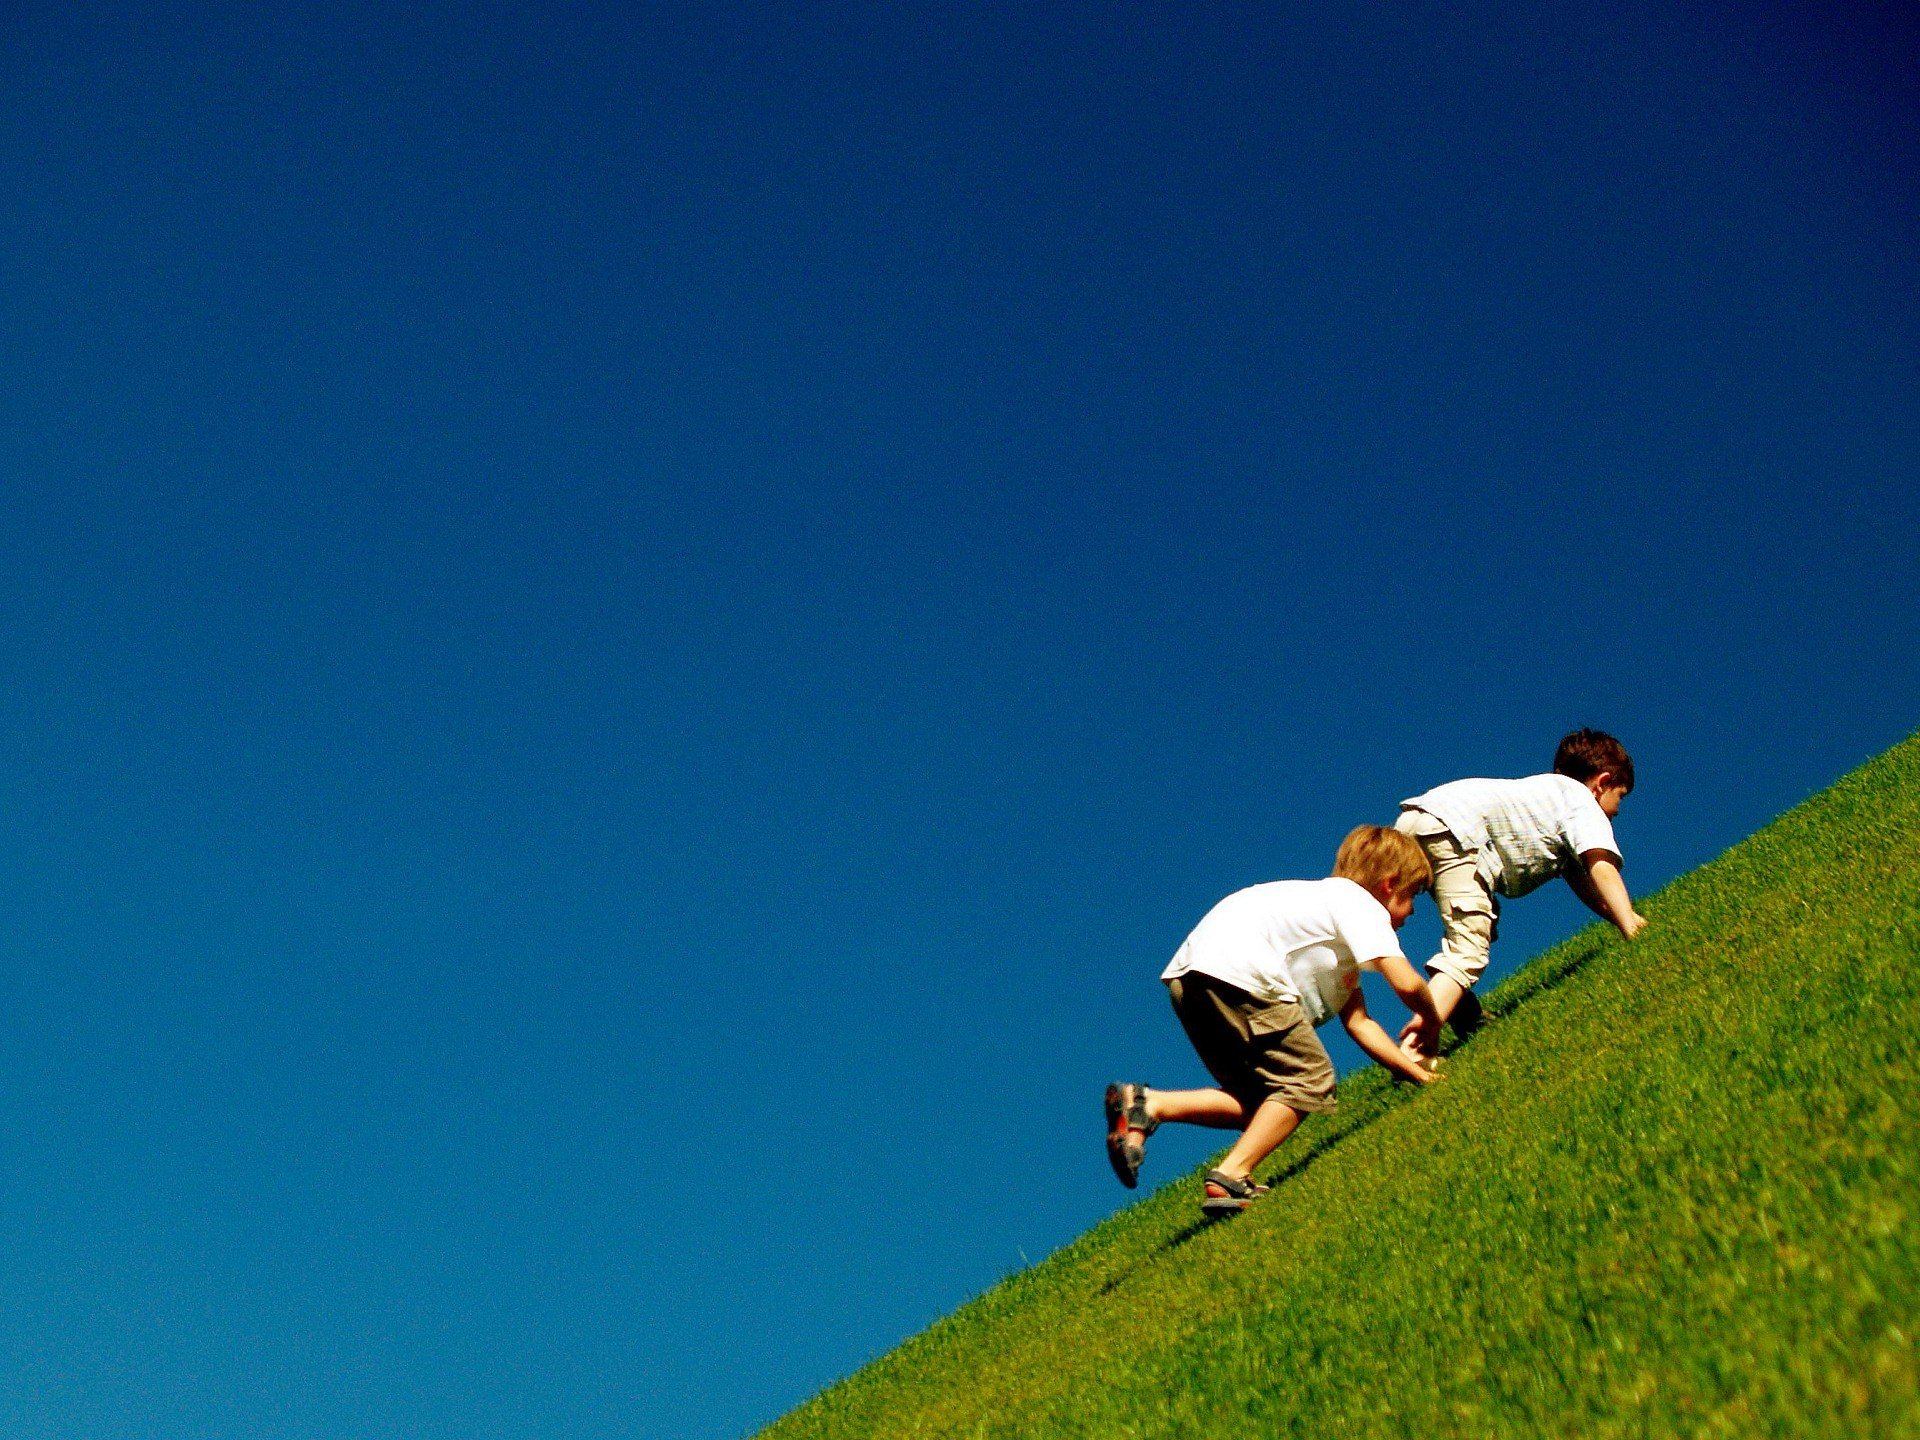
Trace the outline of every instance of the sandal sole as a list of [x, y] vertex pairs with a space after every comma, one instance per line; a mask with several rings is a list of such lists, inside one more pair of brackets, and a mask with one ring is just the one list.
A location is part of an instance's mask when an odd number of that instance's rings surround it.
[[1128, 1141], [1130, 1131], [1126, 1121], [1127, 1099], [1126, 1092], [1131, 1086], [1115, 1083], [1106, 1089], [1105, 1106], [1107, 1121], [1107, 1156], [1116, 1176], [1127, 1189], [1137, 1188], [1139, 1168], [1144, 1150]]

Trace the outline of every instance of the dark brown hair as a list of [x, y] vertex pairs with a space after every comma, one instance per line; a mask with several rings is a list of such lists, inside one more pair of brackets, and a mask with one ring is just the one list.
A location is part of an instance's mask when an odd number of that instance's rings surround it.
[[1552, 767], [1556, 773], [1584, 782], [1603, 772], [1610, 772], [1615, 782], [1630, 791], [1635, 784], [1633, 762], [1621, 742], [1611, 735], [1601, 731], [1584, 728], [1567, 735], [1558, 743]]

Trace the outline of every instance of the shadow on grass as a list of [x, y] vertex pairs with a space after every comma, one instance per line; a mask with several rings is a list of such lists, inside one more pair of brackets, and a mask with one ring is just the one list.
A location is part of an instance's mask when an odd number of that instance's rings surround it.
[[[1157, 1245], [1143, 1263], [1149, 1264], [1182, 1247], [1200, 1235], [1215, 1228], [1220, 1222], [1205, 1217], [1191, 1222]], [[1100, 1284], [1096, 1292], [1101, 1297], [1109, 1296], [1121, 1289], [1132, 1276], [1138, 1273], [1138, 1266], [1119, 1275], [1112, 1276]]]
[[[1484, 1018], [1471, 1035], [1457, 1035], [1450, 1026], [1443, 1034], [1442, 1055], [1451, 1056], [1491, 1022], [1505, 1019], [1567, 981], [1604, 949], [1607, 934], [1595, 926], [1593, 932], [1566, 941], [1557, 957], [1540, 957], [1504, 981], [1484, 1003]], [[1391, 1081], [1362, 1092], [1323, 1127], [1316, 1127], [1297, 1147], [1282, 1151], [1288, 1160], [1268, 1175], [1264, 1183], [1274, 1188], [1302, 1173], [1328, 1153], [1410, 1098], [1411, 1084]], [[1158, 1244], [1142, 1263], [1149, 1264], [1176, 1251], [1218, 1223], [1203, 1218], [1184, 1227]], [[1096, 1293], [1102, 1296], [1114, 1294], [1139, 1267], [1104, 1281]]]
[[[1389, 1092], [1365, 1096], [1324, 1128], [1316, 1128], [1295, 1148], [1288, 1150], [1289, 1162], [1269, 1175], [1263, 1183], [1276, 1188], [1284, 1181], [1302, 1172], [1331, 1150], [1368, 1125], [1401, 1100], [1398, 1086]], [[1155, 1246], [1141, 1263], [1149, 1264], [1170, 1254], [1223, 1222], [1201, 1218], [1181, 1228]], [[1098, 1287], [1098, 1295], [1105, 1296], [1115, 1293], [1139, 1268], [1135, 1268], [1123, 1274], [1109, 1278]]]
[[1591, 931], [1565, 942], [1564, 953], [1553, 958], [1553, 951], [1518, 971], [1499, 986], [1487, 999], [1485, 1009], [1488, 1019], [1499, 1019], [1509, 1016], [1563, 983], [1598, 955], [1605, 947], [1608, 937], [1603, 927], [1593, 926]]

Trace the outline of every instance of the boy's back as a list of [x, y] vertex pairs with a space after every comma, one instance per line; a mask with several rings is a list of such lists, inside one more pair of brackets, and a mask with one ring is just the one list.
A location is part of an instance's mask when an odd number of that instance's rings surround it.
[[1447, 783], [1401, 802], [1402, 809], [1421, 811], [1442, 822], [1462, 843], [1478, 852], [1477, 867], [1490, 889], [1514, 899], [1567, 871], [1584, 852], [1597, 850], [1620, 854], [1612, 825], [1587, 785], [1562, 773], [1546, 773], [1519, 779], [1466, 779]]
[[1385, 956], [1401, 954], [1392, 922], [1381, 902], [1350, 878], [1268, 882], [1234, 892], [1215, 905], [1192, 931], [1162, 975], [1163, 981], [1196, 971], [1236, 986], [1265, 1002], [1298, 1002], [1316, 1026], [1338, 1013], [1357, 982], [1357, 969]]

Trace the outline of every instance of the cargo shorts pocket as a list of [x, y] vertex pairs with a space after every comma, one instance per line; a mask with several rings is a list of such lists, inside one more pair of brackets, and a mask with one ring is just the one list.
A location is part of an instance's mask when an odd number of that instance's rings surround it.
[[1498, 898], [1477, 895], [1463, 898], [1448, 897], [1443, 906], [1443, 923], [1448, 931], [1462, 930], [1484, 934], [1489, 941], [1496, 938], [1500, 909]]
[[1246, 1021], [1250, 1035], [1260, 1036], [1282, 1033], [1302, 1023], [1306, 1017], [1301, 1005], [1293, 1001], [1280, 1001], [1246, 1013]]

